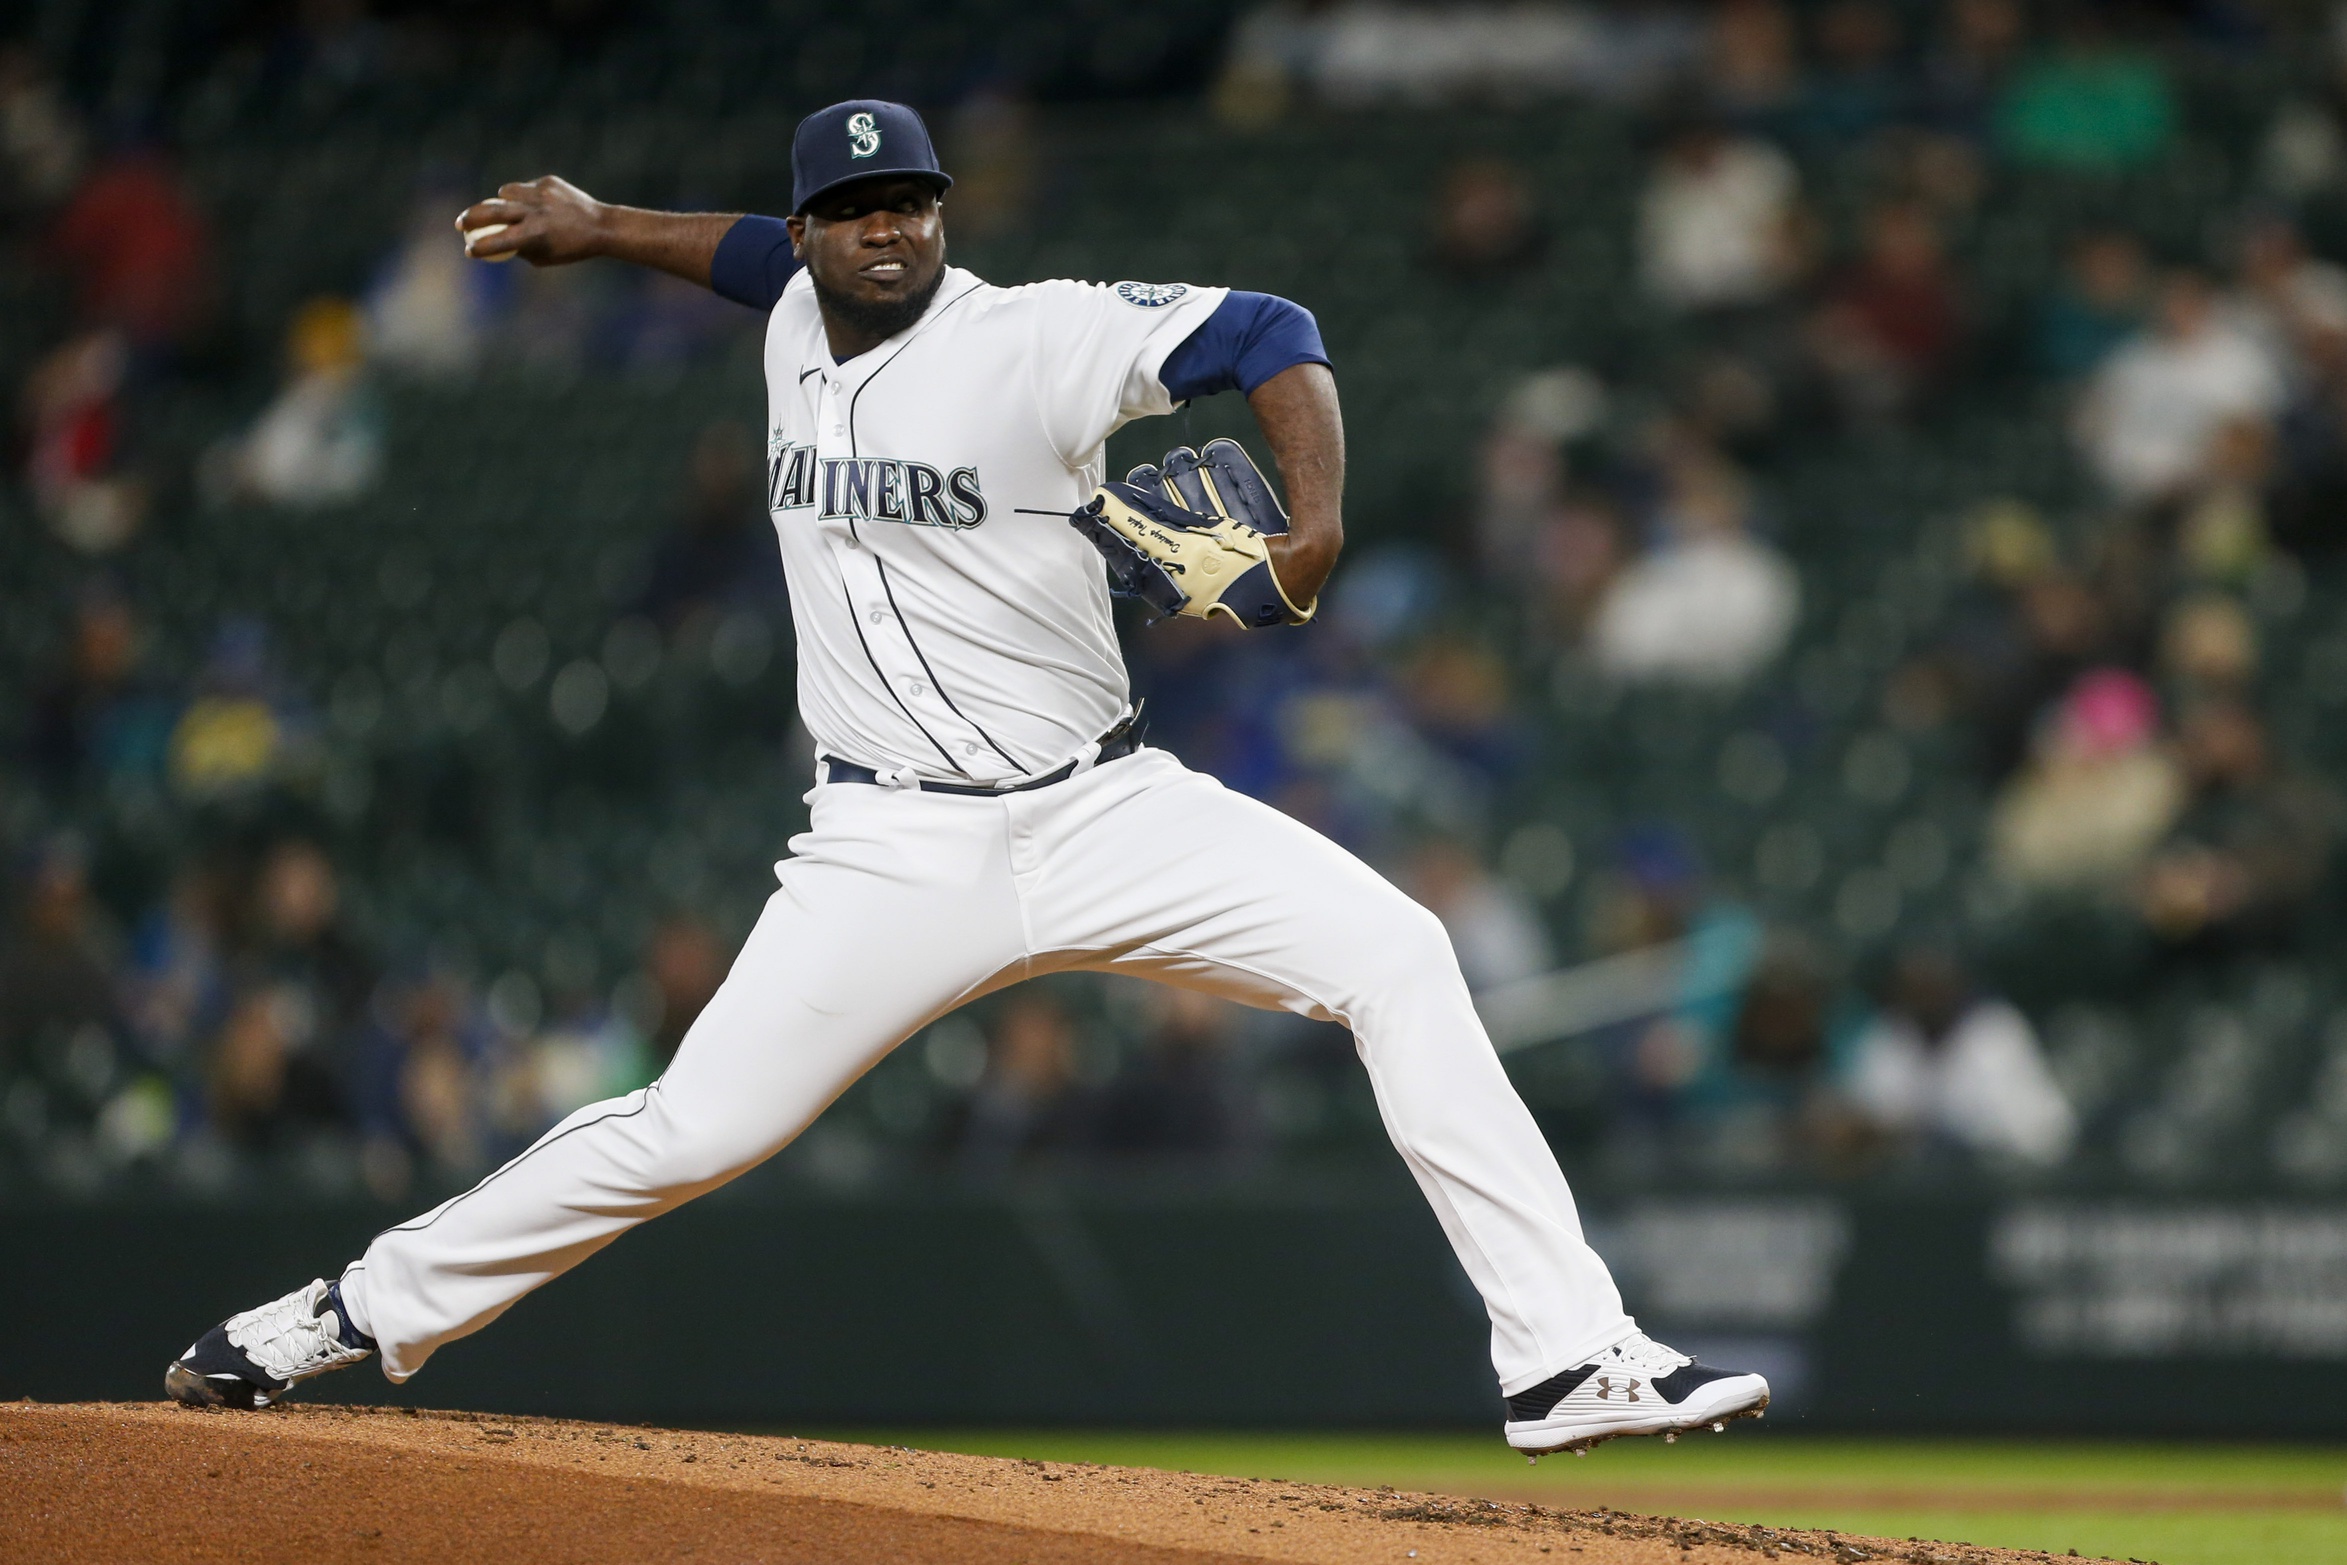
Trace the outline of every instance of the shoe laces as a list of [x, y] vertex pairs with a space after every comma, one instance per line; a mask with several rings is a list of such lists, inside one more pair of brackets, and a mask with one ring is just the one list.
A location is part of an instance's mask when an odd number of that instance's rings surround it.
[[350, 1347], [340, 1340], [336, 1315], [327, 1300], [328, 1283], [320, 1280], [270, 1303], [230, 1318], [225, 1329], [229, 1341], [276, 1379], [288, 1381], [312, 1375], [367, 1356], [367, 1349]]
[[1632, 1334], [1600, 1356], [1599, 1362], [1640, 1370], [1655, 1376], [1665, 1375], [1695, 1362], [1693, 1357], [1658, 1342], [1640, 1331], [1633, 1330]]

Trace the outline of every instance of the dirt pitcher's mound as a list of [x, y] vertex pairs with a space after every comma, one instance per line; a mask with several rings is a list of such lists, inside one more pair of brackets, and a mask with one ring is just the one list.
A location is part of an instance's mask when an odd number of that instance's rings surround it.
[[485, 1415], [298, 1405], [261, 1414], [198, 1413], [163, 1404], [36, 1404], [0, 1404], [0, 1560], [72, 1562], [325, 1561], [595, 1565], [645, 1562], [985, 1562], [989, 1565], [1205, 1565], [1259, 1560], [1586, 1565], [1757, 1565], [1758, 1560], [1998, 1565], [2048, 1561], [2043, 1555], [1426, 1495], [826, 1443]]

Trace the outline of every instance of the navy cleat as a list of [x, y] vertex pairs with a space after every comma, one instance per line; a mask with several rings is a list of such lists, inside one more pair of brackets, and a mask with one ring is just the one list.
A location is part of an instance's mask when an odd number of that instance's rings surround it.
[[166, 1371], [166, 1393], [188, 1406], [254, 1410], [270, 1406], [295, 1382], [358, 1362], [373, 1353], [377, 1344], [351, 1326], [336, 1284], [319, 1280], [262, 1307], [235, 1315], [203, 1335]]
[[1637, 1332], [1588, 1363], [1557, 1374], [1533, 1388], [1508, 1398], [1510, 1415], [1503, 1429], [1510, 1446], [1531, 1456], [1569, 1449], [1579, 1454], [1601, 1441], [1624, 1436], [1661, 1434], [1674, 1441], [1679, 1433], [1705, 1428], [1723, 1429], [1727, 1420], [1760, 1416], [1769, 1403], [1769, 1386], [1761, 1375], [1698, 1366], [1693, 1358]]

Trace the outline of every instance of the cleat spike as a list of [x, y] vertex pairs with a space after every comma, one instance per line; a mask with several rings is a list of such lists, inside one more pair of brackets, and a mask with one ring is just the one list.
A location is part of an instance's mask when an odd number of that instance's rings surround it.
[[1666, 1444], [1675, 1444], [1678, 1438], [1678, 1433], [1675, 1431], [1665, 1433], [1664, 1439]]
[[1589, 1447], [1585, 1446], [1573, 1447], [1573, 1454], [1579, 1458], [1586, 1458], [1589, 1454]]
[[1529, 1466], [1537, 1467], [1538, 1457], [1538, 1453], [1527, 1453], [1527, 1461]]
[[1713, 1433], [1724, 1433], [1726, 1426], [1724, 1421], [1714, 1421], [1711, 1426]]

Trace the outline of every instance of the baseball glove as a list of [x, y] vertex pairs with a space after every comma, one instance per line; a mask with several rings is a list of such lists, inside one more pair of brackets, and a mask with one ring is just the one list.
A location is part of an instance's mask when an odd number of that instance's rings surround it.
[[1123, 482], [1107, 481], [1069, 520], [1104, 555], [1113, 591], [1143, 599], [1158, 615], [1208, 618], [1220, 612], [1248, 629], [1307, 622], [1318, 603], [1296, 607], [1279, 583], [1264, 539], [1287, 531], [1288, 519], [1260, 472], [1238, 442], [1216, 438], [1200, 452], [1180, 446], [1158, 464], [1135, 467]]

